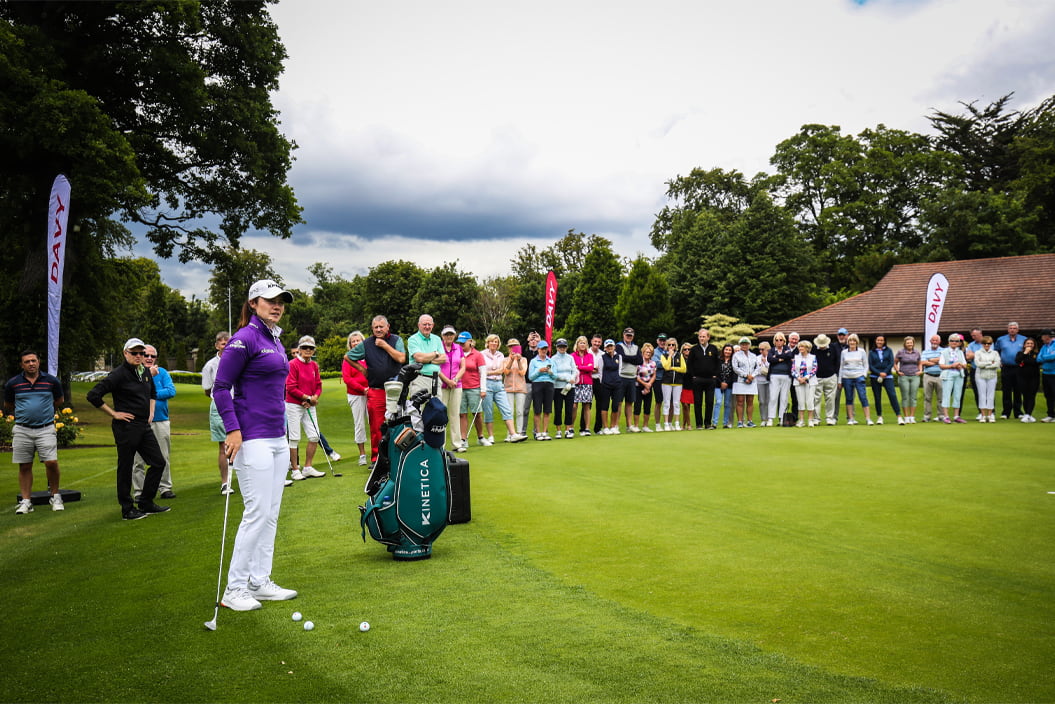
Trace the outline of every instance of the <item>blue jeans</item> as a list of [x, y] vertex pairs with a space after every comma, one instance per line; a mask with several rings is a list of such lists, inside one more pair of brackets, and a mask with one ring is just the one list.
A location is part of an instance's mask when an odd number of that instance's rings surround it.
[[483, 414], [485, 423], [493, 423], [493, 406], [497, 404], [503, 421], [512, 419], [512, 410], [502, 381], [486, 379], [486, 388], [487, 394], [484, 400]]
[[861, 405], [864, 409], [869, 407], [869, 403], [866, 392], [865, 378], [863, 377], [842, 380], [842, 384], [846, 399], [846, 406], [853, 407], [854, 394], [856, 390]]
[[[733, 407], [732, 400], [732, 385], [724, 390], [716, 387], [715, 394], [715, 401], [714, 410], [712, 416], [712, 425], [717, 426], [727, 425], [731, 423]], [[722, 420], [723, 412], [724, 408], [724, 420]]]

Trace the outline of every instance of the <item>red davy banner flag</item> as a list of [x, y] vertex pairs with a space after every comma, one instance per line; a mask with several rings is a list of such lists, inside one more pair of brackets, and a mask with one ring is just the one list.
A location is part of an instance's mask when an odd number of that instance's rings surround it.
[[557, 295], [558, 285], [556, 274], [551, 270], [547, 273], [545, 289], [545, 340], [552, 350], [552, 337]]
[[48, 223], [48, 240], [47, 299], [48, 341], [47, 373], [56, 376], [58, 371], [59, 327], [62, 295], [64, 264], [67, 234], [68, 212], [71, 188], [66, 176], [60, 174], [54, 180], [50, 196]]
[[924, 349], [933, 335], [938, 333], [944, 306], [948, 295], [949, 283], [946, 277], [940, 273], [934, 273], [928, 284], [925, 318], [925, 328]]

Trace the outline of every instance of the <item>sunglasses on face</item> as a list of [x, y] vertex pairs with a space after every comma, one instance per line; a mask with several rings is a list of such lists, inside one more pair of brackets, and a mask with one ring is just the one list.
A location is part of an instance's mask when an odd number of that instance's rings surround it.
[[144, 356], [145, 352], [141, 350], [135, 351], [137, 350], [126, 350], [127, 353], [133, 356]]
[[154, 354], [148, 354], [144, 353], [143, 355], [145, 358], [149, 358], [156, 359], [158, 355]]
[[299, 347], [302, 350], [313, 350], [317, 349], [313, 346], [303, 345]]

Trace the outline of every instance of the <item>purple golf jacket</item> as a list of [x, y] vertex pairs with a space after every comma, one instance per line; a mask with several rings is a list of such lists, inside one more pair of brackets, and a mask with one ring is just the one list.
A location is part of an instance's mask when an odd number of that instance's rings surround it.
[[240, 429], [243, 440], [285, 437], [286, 431], [284, 396], [289, 364], [280, 337], [282, 330], [276, 327], [273, 332], [254, 314], [247, 326], [237, 331], [230, 339], [220, 361], [213, 390], [213, 398], [227, 432]]

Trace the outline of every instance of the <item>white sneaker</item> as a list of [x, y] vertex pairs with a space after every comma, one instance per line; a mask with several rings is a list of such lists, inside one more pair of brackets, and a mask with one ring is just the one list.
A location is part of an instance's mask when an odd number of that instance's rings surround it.
[[906, 419], [909, 424], [916, 424], [916, 418], [915, 416], [911, 416]]
[[990, 415], [988, 418], [988, 422], [991, 423], [995, 423], [996, 420], [994, 416]]
[[651, 433], [653, 432], [652, 428], [646, 425], [640, 428], [640, 431], [646, 433]]
[[221, 600], [221, 605], [234, 611], [248, 611], [262, 608], [261, 604], [246, 588], [236, 589], [227, 588]]
[[1024, 415], [1019, 418], [1020, 422], [1024, 423], [1028, 423], [1031, 422], [1030, 417], [1029, 415]]
[[854, 418], [850, 418], [847, 422], [847, 425], [857, 425], [858, 423]]
[[880, 416], [876, 419], [875, 424], [879, 425], [883, 425], [884, 421], [882, 416]]
[[680, 431], [682, 429], [680, 423], [681, 422], [675, 422], [674, 426], [674, 430], [676, 431]]
[[665, 423], [664, 426], [664, 431], [673, 431], [674, 429], [673, 425], [670, 423]]
[[271, 580], [269, 578], [265, 583], [258, 585], [249, 584], [248, 590], [250, 595], [257, 601], [274, 601], [289, 600], [297, 597], [298, 593], [294, 590], [282, 588]]
[[555, 433], [555, 435], [554, 439], [561, 439], [565, 436], [564, 435], [558, 428]]
[[[875, 422], [874, 422], [870, 419], [867, 420], [867, 425], [870, 426], [876, 425], [875, 424]], [[880, 419], [880, 425], [881, 423], [881, 417]]]
[[324, 472], [321, 472], [315, 469], [311, 466], [304, 466], [301, 471], [302, 475], [306, 478], [317, 478], [326, 476]]
[[358, 465], [361, 466], [366, 466], [368, 463], [367, 457], [365, 454], [361, 454], [359, 457], [358, 461]]
[[621, 434], [619, 428], [617, 427], [613, 427], [609, 429], [609, 434], [612, 435], [617, 435]]
[[628, 432], [633, 433], [637, 433], [641, 431], [635, 425], [631, 425], [629, 426], [628, 427]]
[[20, 499], [18, 503], [17, 507], [15, 511], [16, 514], [26, 514], [34, 511], [34, 508], [30, 499]]
[[800, 419], [796, 422], [795, 427], [799, 427], [800, 428], [805, 426], [805, 425], [804, 421]]
[[897, 424], [899, 425], [903, 425], [905, 424], [905, 420], [902, 416], [898, 416], [897, 419]]
[[229, 495], [234, 493], [233, 489], [229, 483], [221, 483], [220, 495]]
[[293, 481], [289, 479], [285, 479], [287, 480], [284, 480], [284, 487], [288, 487], [293, 485]]
[[50, 497], [49, 502], [53, 511], [64, 511], [64, 503], [62, 498], [60, 494], [55, 494]]
[[980, 412], [976, 417], [976, 420], [981, 421], [983, 420], [983, 416]]
[[1055, 417], [1049, 416], [1044, 416], [1046, 417], [1042, 418], [1040, 422], [1046, 423], [1050, 423], [1055, 422]]
[[489, 435], [487, 439], [491, 445], [493, 445], [495, 441], [494, 437], [493, 435]]
[[304, 475], [300, 470], [294, 469], [291, 474], [291, 479], [295, 481], [300, 481], [306, 479]]
[[480, 446], [489, 447], [493, 445], [493, 441], [489, 440], [488, 438], [480, 437], [478, 443]]
[[565, 438], [574, 438], [575, 434], [573, 430], [569, 428], [570, 429], [566, 429], [565, 434]]
[[1006, 414], [1002, 414], [1000, 417], [1001, 419], [1006, 420], [1008, 417], [1008, 415]]
[[832, 418], [828, 418], [830, 419], [827, 419], [826, 424], [830, 426], [835, 426], [837, 423], [836, 419]]
[[1031, 415], [1027, 415], [1029, 424], [1030, 423], [1034, 423], [1036, 422], [1036, 418]]

